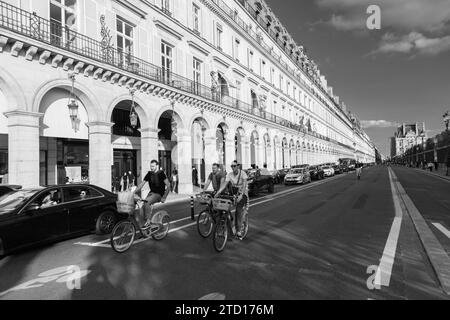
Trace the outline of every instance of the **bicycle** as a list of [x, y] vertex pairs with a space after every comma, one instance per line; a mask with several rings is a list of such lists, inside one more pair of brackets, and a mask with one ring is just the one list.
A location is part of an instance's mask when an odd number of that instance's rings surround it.
[[145, 228], [140, 226], [136, 219], [136, 214], [140, 214], [139, 213], [145, 203], [149, 203], [145, 200], [139, 199], [135, 199], [135, 207], [122, 210], [124, 211], [128, 211], [128, 218], [117, 223], [111, 234], [110, 242], [113, 250], [119, 253], [123, 253], [130, 249], [136, 238], [137, 233], [139, 230], [141, 237], [146, 239], [150, 237], [157, 241], [165, 239], [169, 233], [171, 220], [169, 214], [165, 211], [159, 211], [153, 215], [154, 205], [151, 206], [150, 215], [152, 218], [151, 225]]
[[209, 238], [212, 233], [215, 224], [217, 219], [217, 213], [213, 207], [212, 200], [215, 193], [216, 192], [209, 191], [196, 195], [197, 201], [201, 204], [207, 207], [202, 211], [200, 213], [197, 218], [197, 229], [201, 237], [205, 238]]
[[[219, 214], [217, 222], [215, 226], [213, 238], [213, 243], [214, 247], [217, 252], [222, 252], [225, 248], [228, 241], [229, 233], [234, 237], [237, 237], [238, 230], [236, 230], [236, 227], [232, 225], [233, 220], [232, 213], [232, 208], [235, 208], [237, 203], [237, 199], [236, 195], [231, 197], [224, 197], [213, 200], [213, 207]], [[245, 239], [248, 234], [249, 229], [248, 212], [248, 205], [244, 208], [243, 221], [243, 230], [244, 232], [241, 238], [241, 240]]]

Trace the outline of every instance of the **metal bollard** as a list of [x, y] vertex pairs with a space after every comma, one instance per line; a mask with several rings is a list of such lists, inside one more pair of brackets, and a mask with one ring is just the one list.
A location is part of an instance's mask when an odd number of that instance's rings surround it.
[[195, 219], [194, 204], [194, 198], [195, 197], [191, 196], [191, 220], [194, 221]]

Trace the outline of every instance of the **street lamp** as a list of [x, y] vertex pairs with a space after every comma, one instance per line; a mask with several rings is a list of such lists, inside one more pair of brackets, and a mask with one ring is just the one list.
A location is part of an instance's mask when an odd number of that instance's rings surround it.
[[79, 128], [80, 121], [78, 118], [79, 108], [78, 104], [76, 100], [76, 97], [74, 93], [74, 86], [76, 78], [74, 73], [70, 73], [69, 75], [69, 79], [70, 79], [72, 83], [71, 88], [68, 105], [70, 120], [71, 118], [72, 127], [75, 132], [78, 132]]
[[130, 114], [129, 116], [130, 120], [131, 127], [134, 129], [137, 127], [138, 123], [138, 116], [135, 110], [135, 104], [134, 97], [136, 90], [137, 89], [134, 88], [130, 89], [130, 94], [132, 98], [132, 104]]

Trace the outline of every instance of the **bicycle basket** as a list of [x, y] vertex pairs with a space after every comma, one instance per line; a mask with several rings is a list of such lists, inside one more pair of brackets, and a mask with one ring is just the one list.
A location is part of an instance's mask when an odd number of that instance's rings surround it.
[[211, 196], [207, 194], [200, 194], [196, 196], [197, 200], [200, 204], [207, 205], [211, 203]]
[[221, 199], [214, 199], [213, 202], [213, 206], [214, 210], [225, 211], [231, 211], [231, 210], [233, 203], [231, 200]]
[[129, 203], [119, 202], [119, 201], [115, 204], [117, 204], [117, 211], [118, 213], [129, 214], [134, 213], [135, 209], [136, 208], [134, 204], [132, 205]]

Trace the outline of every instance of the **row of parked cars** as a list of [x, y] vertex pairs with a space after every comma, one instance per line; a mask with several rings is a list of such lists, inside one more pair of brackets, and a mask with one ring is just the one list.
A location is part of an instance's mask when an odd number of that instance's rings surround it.
[[107, 234], [111, 232], [117, 221], [127, 217], [118, 213], [116, 204], [117, 195], [96, 186], [82, 184], [78, 185], [72, 184], [58, 186], [27, 189], [23, 189], [19, 186], [0, 186], [0, 257], [11, 252], [31, 245], [52, 242], [58, 240], [67, 239], [95, 232], [99, 234]]
[[325, 163], [327, 164], [315, 165], [301, 165], [286, 169], [275, 170], [265, 174], [264, 175], [265, 169], [253, 169], [245, 170], [249, 178], [248, 180], [249, 192], [250, 196], [258, 196], [260, 192], [265, 191], [269, 193], [274, 193], [275, 185], [280, 184], [290, 185], [299, 184], [305, 184], [315, 180], [321, 180], [327, 177], [331, 177], [349, 171], [355, 170], [354, 166], [340, 165], [333, 163]]

